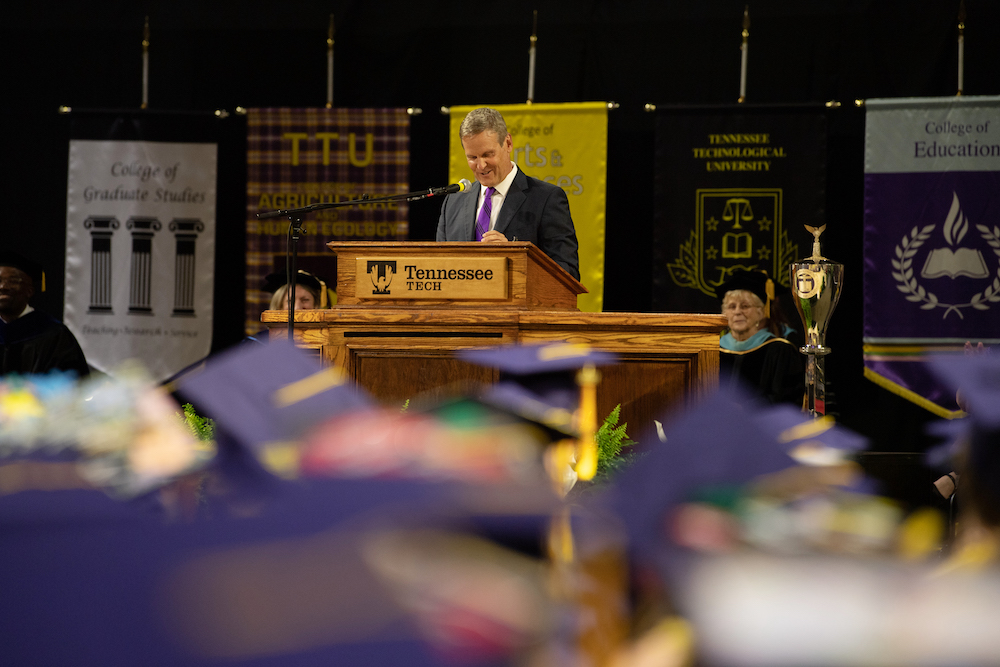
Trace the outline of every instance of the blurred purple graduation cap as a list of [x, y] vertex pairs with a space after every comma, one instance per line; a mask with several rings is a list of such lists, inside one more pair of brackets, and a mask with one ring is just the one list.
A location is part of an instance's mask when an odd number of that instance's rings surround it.
[[[524, 560], [506, 552], [469, 546], [455, 530], [466, 511], [438, 485], [364, 481], [319, 482], [294, 488], [277, 502], [249, 516], [174, 525], [109, 516], [102, 523], [63, 520], [22, 526], [0, 535], [0, 582], [5, 602], [0, 612], [0, 638], [8, 664], [129, 666], [143, 664], [254, 666], [319, 665], [505, 665], [533, 636], [523, 623], [506, 628], [502, 614], [491, 613], [489, 606], [464, 605], [462, 597], [514, 582]], [[523, 585], [515, 598], [537, 605], [530, 620], [543, 630], [542, 585], [536, 594]], [[445, 575], [462, 579], [467, 591], [457, 596], [445, 593]], [[443, 539], [428, 543], [418, 528]], [[431, 623], [440, 635], [422, 631], [424, 623]]]
[[653, 433], [640, 434], [639, 442], [647, 444], [647, 454], [639, 465], [626, 469], [614, 482], [613, 503], [628, 528], [633, 549], [650, 555], [668, 545], [665, 520], [676, 506], [688, 500], [701, 488], [711, 485], [742, 485], [762, 475], [779, 471], [797, 464], [784, 447], [777, 443], [773, 433], [761, 428], [758, 413], [765, 409], [758, 399], [738, 387], [724, 387], [685, 412], [673, 415], [674, 419], [663, 424], [664, 442]]
[[845, 456], [863, 450], [869, 442], [866, 438], [837, 423], [831, 418], [827, 417], [816, 419], [796, 408], [786, 404], [770, 405], [755, 413], [755, 420], [762, 430], [771, 433], [777, 443], [786, 447], [793, 457], [808, 465], [809, 461], [802, 461], [794, 452], [804, 448], [836, 450], [842, 452]]
[[951, 389], [961, 393], [964, 405], [969, 417], [963, 427], [954, 429], [963, 440], [967, 456], [961, 470], [963, 495], [984, 523], [992, 527], [1000, 526], [1000, 357], [990, 354], [958, 354], [932, 356], [929, 362], [931, 372]]
[[177, 389], [183, 396], [188, 397], [246, 446], [259, 447], [267, 443], [294, 439], [319, 422], [344, 412], [369, 407], [373, 402], [337, 369], [323, 366], [314, 358], [286, 341], [275, 341], [272, 345], [243, 347], [224, 353], [210, 361], [204, 372], [184, 380]]
[[587, 365], [598, 367], [617, 363], [618, 355], [586, 346], [559, 342], [546, 344], [512, 345], [488, 348], [472, 348], [459, 351], [458, 358], [477, 365], [500, 369], [500, 382], [477, 395], [482, 401], [553, 429], [571, 434], [570, 416], [579, 406], [579, 390], [576, 380], [576, 373]]
[[509, 375], [525, 377], [557, 372], [574, 371], [578, 370], [587, 364], [598, 366], [608, 365], [617, 362], [617, 356], [612, 353], [595, 349], [589, 346], [558, 342], [545, 344], [511, 345], [486, 348], [471, 348], [459, 351], [458, 355], [461, 359], [478, 365], [497, 368]]
[[955, 393], [961, 392], [966, 411], [977, 425], [988, 430], [1000, 430], [1000, 356], [989, 354], [943, 354], [931, 356], [928, 362], [931, 372]]
[[217, 466], [236, 486], [233, 491], [245, 491], [269, 484], [272, 478], [271, 452], [293, 445], [312, 427], [337, 415], [371, 406], [374, 402], [335, 368], [322, 366], [315, 358], [286, 341], [276, 341], [268, 346], [240, 346], [210, 359], [204, 370], [181, 381], [177, 391], [216, 421], [218, 451]]

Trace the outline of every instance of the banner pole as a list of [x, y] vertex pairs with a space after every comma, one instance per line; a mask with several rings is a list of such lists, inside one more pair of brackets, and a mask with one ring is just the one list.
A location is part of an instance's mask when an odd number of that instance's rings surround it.
[[526, 104], [533, 104], [535, 93], [535, 79], [536, 57], [537, 27], [537, 16], [538, 12], [536, 8], [533, 12], [533, 22], [532, 33], [530, 37], [529, 56], [528, 89]]
[[749, 14], [749, 7], [747, 4], [744, 11], [742, 29], [741, 60], [740, 89], [738, 103], [743, 103], [746, 99], [746, 85], [748, 57], [748, 43], [750, 23]]
[[957, 47], [958, 51], [957, 78], [957, 96], [962, 96], [964, 88], [964, 34], [966, 13], [964, 0], [961, 0], [958, 15], [958, 26]]
[[330, 110], [333, 106], [333, 78], [334, 56], [334, 35], [335, 31], [334, 20], [334, 15], [332, 12], [329, 17], [327, 44], [327, 95], [326, 108]]
[[148, 93], [149, 71], [149, 52], [150, 38], [149, 17], [145, 16], [142, 45], [142, 94], [141, 109], [148, 109]]

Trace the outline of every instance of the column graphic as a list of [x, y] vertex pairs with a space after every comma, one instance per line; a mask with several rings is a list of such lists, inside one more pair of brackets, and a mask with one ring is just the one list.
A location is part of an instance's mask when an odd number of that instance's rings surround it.
[[152, 248], [152, 240], [156, 231], [161, 230], [161, 224], [158, 219], [150, 217], [131, 217], [126, 224], [127, 228], [132, 230], [132, 250], [130, 276], [129, 314], [149, 315], [153, 314], [151, 302]]
[[172, 315], [179, 317], [195, 317], [194, 300], [196, 264], [196, 242], [198, 233], [204, 231], [205, 225], [200, 219], [175, 219], [169, 223], [169, 230], [174, 232], [176, 242], [174, 288], [174, 305]]
[[84, 227], [90, 231], [91, 237], [91, 269], [89, 314], [113, 314], [112, 299], [112, 267], [111, 242], [114, 231], [121, 225], [116, 218], [108, 216], [90, 216], [83, 223]]

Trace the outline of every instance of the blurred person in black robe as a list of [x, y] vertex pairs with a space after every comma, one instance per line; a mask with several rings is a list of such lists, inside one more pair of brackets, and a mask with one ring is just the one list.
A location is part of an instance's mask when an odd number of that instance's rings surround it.
[[31, 307], [28, 302], [34, 294], [36, 286], [44, 292], [44, 280], [42, 268], [38, 263], [15, 252], [0, 251], [0, 376], [12, 373], [25, 374], [45, 373], [51, 370], [75, 371], [79, 377], [88, 376], [89, 370], [83, 351], [72, 333], [63, 323], [48, 315]]

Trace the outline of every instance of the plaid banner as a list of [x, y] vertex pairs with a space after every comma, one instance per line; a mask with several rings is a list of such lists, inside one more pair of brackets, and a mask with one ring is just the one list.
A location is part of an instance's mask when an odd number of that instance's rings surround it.
[[924, 363], [930, 354], [960, 351], [966, 341], [995, 345], [1000, 341], [1000, 188], [1000, 144], [994, 136], [1000, 129], [1000, 97], [948, 97], [866, 101], [864, 285], [864, 357], [866, 378], [944, 418], [960, 415], [953, 393], [937, 381]]
[[[402, 109], [261, 108], [248, 110], [246, 293], [246, 332], [251, 333], [260, 329], [260, 312], [266, 309], [271, 295], [261, 289], [266, 274], [285, 270], [289, 223], [287, 219], [257, 220], [257, 213], [281, 209], [293, 209], [313, 204], [354, 200], [366, 194], [375, 197], [408, 192], [410, 116]], [[408, 235], [408, 204], [402, 202], [351, 205], [308, 213], [298, 245], [298, 267], [316, 274], [333, 286], [336, 278], [335, 257], [325, 246], [329, 241], [405, 241]]]

